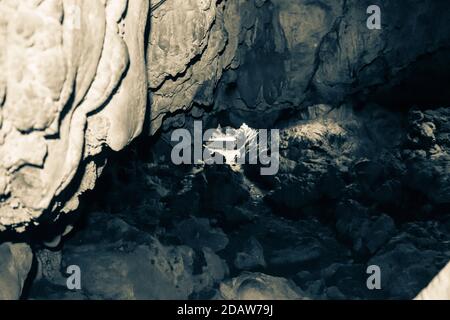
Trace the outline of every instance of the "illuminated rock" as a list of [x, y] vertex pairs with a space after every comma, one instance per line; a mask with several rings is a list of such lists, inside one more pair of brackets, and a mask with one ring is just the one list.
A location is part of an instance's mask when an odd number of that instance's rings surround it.
[[[93, 188], [100, 169], [93, 159], [106, 145], [118, 151], [140, 134], [144, 120], [147, 97], [147, 84], [144, 51], [144, 34], [147, 21], [148, 1], [119, 1], [47, 0], [19, 2], [2, 0], [0, 4], [0, 35], [3, 44], [0, 53], [0, 62], [2, 73], [0, 80], [0, 194], [0, 230], [12, 227], [21, 232], [30, 222], [34, 222], [45, 212], [71, 211], [77, 207], [77, 196], [87, 189]], [[76, 174], [81, 175], [81, 181], [74, 182]]]

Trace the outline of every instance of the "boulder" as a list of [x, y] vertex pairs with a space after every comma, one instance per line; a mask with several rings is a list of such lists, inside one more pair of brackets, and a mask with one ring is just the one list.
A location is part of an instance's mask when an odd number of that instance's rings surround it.
[[[187, 299], [192, 295], [200, 295], [204, 291], [208, 292], [228, 274], [228, 266], [211, 249], [205, 248], [198, 253], [191, 248], [185, 245], [178, 246], [164, 245], [156, 238], [129, 225], [121, 219], [111, 217], [105, 214], [97, 213], [90, 220], [91, 226], [86, 232], [77, 235], [67, 243], [63, 251], [63, 270], [72, 265], [80, 267], [81, 276], [81, 293], [92, 299]], [[61, 292], [68, 292], [67, 288]]]
[[260, 273], [244, 273], [239, 276], [226, 282], [221, 283], [220, 288], [220, 295], [222, 299], [229, 300], [300, 300], [304, 299], [301, 290], [290, 281], [283, 278], [275, 277]]
[[237, 253], [234, 264], [237, 269], [245, 270], [249, 270], [266, 266], [266, 261], [265, 263], [263, 248], [256, 238], [252, 237], [245, 243], [244, 242], [243, 251]]
[[4, 243], [0, 245], [0, 300], [18, 300], [21, 296], [24, 285], [32, 266], [33, 254], [30, 247], [26, 244], [22, 243]]

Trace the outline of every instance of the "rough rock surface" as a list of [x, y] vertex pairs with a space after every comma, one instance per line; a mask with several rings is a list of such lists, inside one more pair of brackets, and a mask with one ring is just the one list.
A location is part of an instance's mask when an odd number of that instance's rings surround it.
[[71, 211], [77, 207], [78, 196], [85, 191], [93, 188], [101, 167], [96, 164], [94, 157], [107, 145], [118, 151], [141, 132], [145, 114], [147, 98], [144, 46], [144, 36], [149, 1], [117, 1], [49, 0], [18, 2], [2, 0], [0, 4], [2, 46], [0, 58], [2, 72], [0, 118], [0, 230], [12, 227], [19, 231], [48, 211], [57, 213]]
[[[43, 289], [51, 283], [53, 287], [52, 296], [61, 298], [70, 293], [65, 286], [65, 282], [58, 281], [68, 266], [75, 265], [81, 269], [81, 283], [82, 293], [78, 292], [79, 296], [90, 299], [186, 299], [193, 295], [206, 292], [223, 279], [228, 272], [227, 266], [223, 262], [213, 251], [205, 247], [195, 251], [187, 246], [164, 246], [154, 237], [131, 226], [119, 218], [113, 218], [103, 213], [93, 213], [88, 222], [89, 227], [87, 233], [78, 234], [66, 244], [62, 254], [62, 258], [51, 268], [52, 272], [47, 271], [39, 281], [33, 294], [38, 298], [49, 298], [49, 293]], [[200, 262], [196, 261], [201, 258]]]
[[25, 281], [31, 268], [33, 256], [31, 249], [28, 245], [21, 243], [17, 244], [9, 243], [4, 243], [0, 245], [0, 300], [16, 300], [20, 298]]
[[[238, 0], [216, 1], [190, 1], [176, 0], [162, 6], [154, 16], [149, 42], [148, 66], [152, 107], [150, 111], [152, 121], [151, 132], [156, 132], [164, 118], [183, 110], [195, 117], [201, 117], [203, 108], [208, 111], [204, 118], [218, 113], [237, 127], [244, 121], [254, 127], [267, 126], [274, 123], [287, 111], [298, 110], [313, 104], [324, 103], [336, 106], [350, 95], [379, 87], [394, 85], [396, 80], [401, 79], [403, 71], [421, 57], [438, 52], [450, 42], [449, 29], [446, 12], [450, 11], [449, 5], [445, 0], [420, 2], [411, 0], [401, 3], [387, 3], [382, 5], [383, 19], [383, 30], [368, 30], [366, 26], [367, 15], [366, 11], [371, 1], [342, 1], [276, 0], [256, 1]], [[420, 37], [427, 40], [414, 41]], [[172, 122], [169, 116], [168, 125]]]
[[446, 301], [450, 300], [450, 295], [449, 270], [450, 268], [448, 264], [444, 269], [442, 269], [439, 273], [427, 287], [423, 290], [420, 293], [414, 300], [446, 300]]
[[[12, 227], [19, 231], [46, 213], [70, 212], [77, 208], [79, 195], [94, 186], [104, 163], [96, 157], [106, 146], [119, 151], [142, 131], [146, 109], [151, 133], [155, 133], [166, 118], [165, 128], [185, 123], [185, 115], [208, 120], [220, 115], [227, 121], [238, 126], [243, 120], [255, 126], [274, 124], [285, 113], [319, 103], [338, 105], [348, 96], [395, 81], [407, 67], [426, 54], [434, 54], [450, 42], [446, 13], [449, 5], [446, 1], [408, 1], [401, 6], [411, 10], [400, 10], [399, 4], [384, 4], [382, 30], [368, 30], [366, 26], [366, 9], [370, 1], [314, 1], [180, 0], [166, 1], [147, 17], [149, 1], [116, 1], [46, 0], [21, 3], [1, 0], [0, 7], [2, 17], [0, 35], [4, 44], [0, 53], [0, 61], [3, 71], [0, 80], [0, 198], [0, 228]], [[147, 107], [147, 85], [150, 92], [150, 102]], [[413, 41], [421, 36], [427, 41]]]
[[[162, 138], [150, 147], [143, 140], [124, 155], [113, 159], [93, 200], [95, 204], [90, 211], [100, 208], [106, 213], [89, 215], [84, 228], [64, 245], [61, 256], [64, 264], [78, 264], [86, 274], [81, 292], [69, 292], [64, 286], [58, 285], [52, 272], [47, 272], [31, 294], [32, 298], [135, 298], [148, 297], [162, 299], [169, 297], [212, 299], [240, 299], [257, 298], [292, 299], [413, 299], [450, 260], [450, 218], [448, 207], [436, 199], [436, 190], [447, 187], [446, 177], [440, 174], [429, 175], [426, 186], [412, 183], [408, 177], [437, 170], [442, 167], [442, 158], [448, 150], [448, 142], [444, 139], [429, 140], [429, 131], [419, 130], [423, 121], [433, 128], [434, 137], [443, 137], [446, 131], [446, 109], [412, 110], [401, 115], [374, 106], [359, 112], [348, 105], [337, 109], [324, 105], [309, 107], [302, 115], [303, 120], [288, 124], [281, 134], [280, 152], [284, 160], [277, 175], [269, 178], [254, 175], [250, 165], [237, 170], [227, 166], [178, 167], [166, 161], [171, 149]], [[381, 268], [381, 290], [370, 291], [366, 286], [367, 268], [375, 264]], [[137, 286], [141, 279], [135, 274], [143, 274], [156, 286], [166, 288], [155, 291], [153, 287]], [[157, 268], [146, 262], [153, 259], [162, 267]], [[149, 150], [148, 154], [139, 154], [139, 150]], [[411, 153], [418, 154], [419, 158], [410, 157]], [[108, 294], [113, 288], [116, 296]], [[106, 281], [113, 278], [121, 281]]]
[[254, 274], [250, 273], [244, 273], [238, 277], [220, 285], [220, 293], [222, 299], [229, 300], [298, 300], [302, 299], [301, 290], [285, 279], [274, 277], [259, 273]]
[[[253, 174], [254, 168], [246, 165], [237, 171], [226, 166], [178, 167], [166, 162], [171, 146], [161, 139], [148, 149], [145, 141], [134, 150], [149, 150], [149, 154], [140, 155], [136, 152], [114, 159], [100, 186], [101, 194], [95, 194], [96, 206], [108, 212], [102, 219], [106, 223], [91, 223], [80, 232], [93, 237], [117, 234], [107, 226], [117, 223], [139, 226], [140, 230], [124, 228], [134, 234], [132, 242], [141, 243], [138, 237], [158, 238], [149, 242], [164, 244], [159, 257], [168, 261], [167, 248], [185, 249], [195, 257], [192, 264], [184, 264], [183, 279], [188, 279], [182, 298], [246, 298], [247, 294], [260, 297], [326, 299], [413, 299], [450, 259], [450, 236], [449, 211], [436, 198], [436, 191], [446, 186], [446, 176], [439, 174], [429, 176], [427, 185], [412, 183], [410, 178], [422, 172], [433, 172], [442, 166], [441, 157], [446, 155], [448, 142], [444, 139], [447, 109], [415, 110], [400, 114], [375, 106], [358, 111], [348, 105], [335, 109], [324, 104], [306, 108], [297, 121], [289, 121], [281, 135], [280, 152], [282, 161], [278, 175], [268, 178]], [[101, 271], [116, 279], [118, 270], [127, 270], [135, 264], [145, 271], [151, 266], [109, 246], [120, 239], [128, 243], [127, 236], [123, 235], [91, 247], [70, 240], [63, 251], [64, 260], [82, 263], [84, 270], [104, 265], [94, 263], [93, 253], [123, 262], [123, 266]], [[372, 291], [366, 287], [367, 269], [371, 265], [379, 265], [382, 271], [382, 291]], [[114, 289], [117, 294], [122, 295], [136, 281], [129, 271]], [[426, 138], [417, 129], [424, 122], [433, 129], [433, 135], [441, 138], [438, 143]], [[208, 285], [199, 285], [195, 279], [208, 264], [212, 279], [204, 280]], [[94, 279], [90, 279], [97, 293], [108, 289]], [[434, 158], [436, 143], [440, 146], [439, 156]], [[96, 297], [84, 291], [84, 297]], [[415, 159], [411, 154], [421, 155]], [[289, 284], [295, 283], [295, 290]]]
[[[129, 148], [122, 162], [114, 156], [101, 190], [107, 190], [92, 203], [90, 209], [108, 212], [90, 218], [80, 233], [59, 248], [59, 241], [73, 227], [64, 228], [44, 244], [52, 249], [37, 250], [38, 274], [31, 298], [218, 298], [266, 297], [281, 298], [413, 298], [449, 260], [450, 133], [448, 105], [424, 104], [404, 98], [411, 90], [409, 85], [421, 77], [421, 69], [435, 68], [431, 78], [447, 73], [450, 37], [448, 0], [406, 1], [382, 4], [383, 30], [368, 30], [366, 26], [368, 0], [169, 0], [149, 14], [149, 0], [44, 0], [24, 1], [0, 0], [0, 124], [0, 231], [23, 231], [29, 226], [50, 224], [77, 208], [80, 194], [93, 188], [105, 164], [105, 147], [119, 151], [145, 129], [156, 138]], [[169, 159], [170, 145], [166, 143], [173, 128], [191, 128], [193, 120], [203, 120], [207, 127], [248, 124], [254, 128], [281, 127], [280, 171], [276, 176], [264, 177], [254, 173], [257, 166], [243, 166], [240, 171], [224, 166], [174, 168]], [[12, 272], [0, 273], [0, 286], [11, 287], [9, 298], [18, 298], [29, 266], [13, 263], [10, 246], [3, 244], [1, 258]], [[69, 263], [82, 266], [83, 290], [70, 292], [64, 287], [64, 269]], [[383, 291], [374, 293], [365, 287], [366, 268], [375, 263], [383, 269]], [[399, 92], [400, 105], [394, 97], [405, 82], [407, 89]], [[449, 97], [446, 90], [436, 96]], [[432, 84], [439, 88], [439, 76]]]

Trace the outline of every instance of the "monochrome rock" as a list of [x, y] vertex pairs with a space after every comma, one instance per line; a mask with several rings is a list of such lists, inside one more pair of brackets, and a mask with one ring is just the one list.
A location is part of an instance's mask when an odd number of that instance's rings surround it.
[[220, 285], [220, 293], [222, 298], [228, 300], [299, 300], [304, 298], [300, 289], [285, 279], [281, 278], [273, 277], [260, 273], [242, 273], [240, 276]]
[[[5, 200], [0, 203], [0, 229], [13, 228], [22, 232], [25, 226], [36, 223], [45, 210], [57, 214], [74, 210], [77, 206], [78, 196], [85, 191], [93, 188], [102, 166], [95, 163], [94, 157], [106, 146], [120, 150], [141, 132], [147, 103], [147, 84], [145, 68], [144, 39], [148, 7], [148, 1], [89, 1], [75, 0], [61, 1], [45, 0], [20, 3], [6, 0], [0, 2], [2, 20], [0, 33], [3, 40], [1, 59], [2, 77], [1, 86], [2, 98], [0, 142], [0, 194]], [[72, 183], [76, 174], [82, 177], [78, 185]]]
[[2, 243], [0, 247], [0, 300], [16, 300], [20, 298], [23, 288], [32, 264], [33, 255], [29, 246], [25, 244]]
[[[26, 1], [0, 0], [0, 299], [292, 299], [425, 299], [448, 294], [447, 277], [450, 254], [450, 69], [448, 61], [450, 43], [449, 2], [445, 0], [383, 2], [381, 23], [368, 28], [370, 0], [30, 0]], [[215, 132], [268, 129], [280, 132], [277, 174], [261, 176], [262, 165], [175, 164], [171, 160], [173, 130], [193, 131], [196, 123]], [[369, 265], [379, 266], [383, 290], [369, 290], [366, 286]], [[69, 266], [77, 266], [81, 273], [81, 289], [69, 290], [65, 284]], [[198, 150], [208, 147], [206, 141], [199, 141]]]
[[[4, 200], [0, 205], [0, 226], [23, 231], [25, 226], [37, 223], [43, 212], [71, 212], [78, 206], [78, 196], [95, 185], [103, 165], [95, 157], [107, 146], [114, 150], [121, 150], [142, 131], [146, 113], [150, 119], [150, 133], [156, 133], [164, 118], [180, 110], [189, 111], [194, 105], [213, 106], [212, 115], [223, 110], [236, 110], [229, 120], [265, 121], [293, 105], [306, 108], [312, 101], [336, 103], [347, 94], [381, 83], [376, 74], [383, 72], [395, 77], [398, 72], [420, 55], [437, 49], [449, 40], [446, 32], [434, 32], [425, 43], [411, 42], [406, 46], [398, 44], [413, 22], [412, 13], [401, 14], [393, 4], [384, 9], [392, 22], [382, 34], [364, 31], [365, 24], [356, 22], [365, 19], [366, 3], [327, 1], [325, 5], [313, 2], [283, 0], [254, 2], [237, 0], [219, 1], [175, 0], [166, 2], [149, 14], [148, 1], [118, 1], [43, 0], [20, 4], [4, 0], [0, 4], [2, 13], [1, 34], [4, 44], [0, 56], [3, 72], [0, 81], [1, 121], [0, 148], [1, 152], [0, 191]], [[416, 9], [435, 18], [431, 20], [439, 27], [445, 3], [435, 2]], [[427, 35], [430, 25], [419, 30]], [[147, 86], [151, 108], [147, 107]], [[353, 74], [347, 73], [350, 69], [361, 71]], [[147, 40], [145, 32], [147, 25], [150, 31]]]

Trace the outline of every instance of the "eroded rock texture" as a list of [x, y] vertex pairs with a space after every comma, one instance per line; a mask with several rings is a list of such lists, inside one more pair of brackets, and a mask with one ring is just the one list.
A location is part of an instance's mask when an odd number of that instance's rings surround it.
[[[145, 129], [152, 135], [162, 132], [162, 139], [143, 145], [152, 156], [143, 163], [130, 160], [113, 174], [103, 210], [121, 214], [121, 218], [102, 213], [89, 218], [85, 231], [64, 245], [63, 252], [37, 248], [38, 282], [44, 282], [43, 289], [57, 292], [35, 292], [35, 297], [92, 298], [323, 298], [413, 298], [449, 259], [448, 205], [450, 201], [448, 105], [421, 105], [416, 109], [405, 96], [397, 106], [394, 94], [407, 80], [409, 85], [422, 77], [421, 69], [432, 70], [433, 77], [448, 73], [448, 49], [450, 45], [449, 2], [445, 0], [382, 2], [382, 30], [368, 30], [366, 10], [373, 0], [166, 0], [152, 12], [153, 0], [0, 0], [0, 230], [24, 231], [31, 225], [47, 226], [78, 207], [78, 196], [93, 187], [103, 168], [106, 148], [121, 150]], [[280, 170], [278, 176], [262, 177], [255, 174], [255, 167], [245, 166], [235, 171], [228, 167], [174, 168], [169, 159], [167, 139], [174, 128], [191, 127], [194, 119], [201, 119], [209, 127], [220, 125], [238, 127], [244, 122], [255, 128], [281, 127]], [[8, 287], [9, 298], [19, 297], [32, 255], [17, 255], [3, 243], [0, 258], [6, 257], [8, 273], [0, 273], [0, 287]], [[367, 292], [364, 279], [367, 265], [382, 265], [389, 283], [382, 293]], [[62, 269], [72, 263], [83, 268], [83, 291], [73, 293], [65, 290]], [[56, 238], [44, 244], [54, 249], [69, 229], [55, 232]], [[127, 184], [117, 178], [123, 170]]]
[[285, 279], [281, 278], [273, 277], [264, 274], [254, 273], [256, 274], [248, 273], [244, 273], [238, 277], [231, 280], [226, 283], [221, 284], [220, 290], [221, 298], [228, 300], [300, 300], [303, 298], [300, 289]]
[[[201, 292], [207, 292], [220, 282], [228, 273], [228, 269], [223, 260], [207, 247], [202, 248], [197, 252], [188, 246], [170, 246], [164, 245], [153, 236], [130, 225], [120, 218], [115, 218], [103, 213], [93, 213], [88, 220], [89, 232], [79, 234], [66, 244], [61, 258], [49, 258], [46, 252], [45, 258], [40, 260], [42, 275], [34, 290], [38, 292], [39, 298], [46, 298], [50, 296], [54, 298], [97, 299], [186, 299]], [[78, 265], [82, 271], [81, 285], [83, 290], [78, 292], [67, 292], [59, 289], [65, 286], [65, 281], [61, 282], [61, 270], [65, 270], [68, 265]], [[48, 283], [52, 284], [58, 290], [42, 291]], [[198, 268], [199, 261], [204, 261], [204, 267]], [[105, 237], [104, 230], [108, 230], [109, 235]]]
[[144, 0], [132, 1], [123, 0], [105, 1], [62, 0], [16, 1], [1, 0], [0, 5], [0, 33], [2, 43], [0, 57], [2, 73], [0, 83], [0, 230], [10, 227], [20, 231], [31, 222], [35, 222], [44, 212], [57, 213], [71, 211], [77, 207], [78, 196], [86, 190], [93, 188], [102, 165], [95, 162], [94, 158], [106, 145], [116, 150], [121, 149], [141, 132], [145, 114], [147, 91], [144, 52], [144, 38], [149, 2]]
[[[50, 0], [18, 2], [3, 0], [0, 5], [2, 16], [0, 34], [3, 43], [0, 58], [3, 71], [0, 80], [1, 124], [0, 151], [0, 228], [12, 226], [19, 230], [46, 212], [69, 212], [77, 207], [78, 195], [93, 187], [102, 165], [93, 159], [106, 146], [119, 151], [141, 132], [147, 107], [151, 133], [156, 133], [165, 118], [168, 127], [183, 125], [185, 113], [197, 118], [221, 115], [234, 125], [244, 121], [257, 126], [275, 124], [286, 111], [297, 110], [315, 103], [326, 103], [337, 105], [347, 96], [394, 79], [399, 72], [422, 55], [434, 52], [449, 42], [445, 12], [448, 7], [445, 1], [409, 2], [404, 4], [385, 3], [382, 30], [368, 30], [366, 25], [368, 1], [320, 1], [178, 0], [166, 1], [148, 17], [149, 1], [112, 1]], [[147, 83], [152, 102], [147, 106]], [[148, 39], [144, 39], [147, 23], [149, 27]]]
[[11, 243], [4, 243], [0, 245], [0, 300], [15, 300], [20, 298], [26, 279], [31, 268], [33, 255], [29, 246], [22, 243], [15, 244]]
[[[151, 120], [151, 131], [155, 132], [159, 127], [165, 115], [188, 109], [193, 117], [201, 117], [204, 109], [209, 110], [208, 115], [219, 114], [236, 126], [244, 121], [254, 127], [266, 127], [273, 124], [288, 111], [296, 110], [318, 103], [338, 105], [348, 96], [374, 87], [392, 83], [406, 67], [423, 55], [433, 53], [450, 43], [449, 29], [444, 12], [450, 11], [446, 1], [433, 1], [420, 2], [411, 0], [401, 3], [386, 2], [382, 4], [383, 26], [381, 30], [368, 30], [366, 26], [367, 15], [366, 11], [371, 1], [300, 1], [283, 0], [261, 1], [239, 0], [213, 1], [176, 0], [168, 2], [153, 15], [149, 44], [148, 61], [149, 86], [152, 95]], [[168, 125], [178, 126], [184, 121], [168, 119]]]
[[[258, 165], [245, 165], [240, 168], [223, 165], [177, 166], [169, 161], [171, 146], [161, 139], [154, 143], [140, 141], [125, 153], [113, 157], [97, 192], [89, 199], [94, 202], [83, 228], [65, 242], [61, 253], [64, 266], [54, 268], [63, 272], [68, 264], [82, 266], [82, 291], [72, 292], [58, 282], [58, 277], [47, 271], [30, 296], [37, 298], [166, 298], [170, 297], [212, 299], [413, 299], [450, 260], [450, 216], [446, 199], [440, 191], [448, 189], [448, 175], [444, 174], [449, 150], [445, 137], [448, 131], [447, 109], [413, 110], [401, 113], [377, 106], [367, 106], [358, 112], [351, 104], [334, 109], [327, 104], [308, 107], [296, 120], [285, 125], [280, 134], [280, 171], [274, 176], [260, 176]], [[367, 267], [380, 266], [382, 290], [370, 290], [367, 286]], [[446, 291], [445, 270], [429, 287], [443, 290], [430, 289], [421, 297], [431, 297]], [[136, 270], [140, 271], [154, 285], [148, 286]]]

